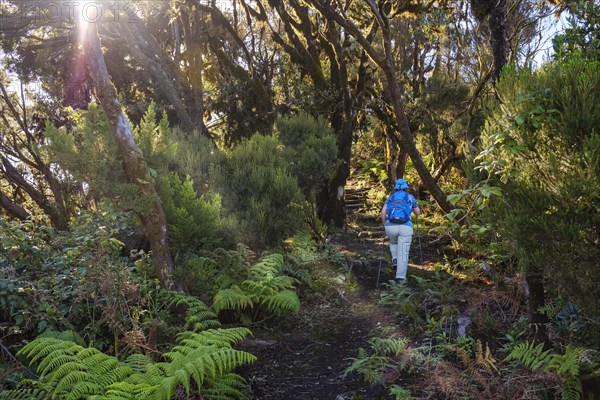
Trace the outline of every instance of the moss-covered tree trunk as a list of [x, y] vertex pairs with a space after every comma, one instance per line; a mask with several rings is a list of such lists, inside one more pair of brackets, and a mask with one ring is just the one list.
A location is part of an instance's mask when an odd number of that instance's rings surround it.
[[493, 72], [492, 76], [495, 82], [498, 80], [502, 69], [507, 61], [506, 16], [506, 0], [497, 0], [495, 2], [490, 15], [489, 24], [491, 34], [491, 38], [490, 38], [493, 56]]
[[115, 88], [108, 73], [95, 24], [91, 24], [87, 27], [83, 40], [83, 47], [87, 66], [94, 84], [95, 94], [107, 117], [114, 129], [113, 133], [117, 143], [119, 155], [122, 159], [125, 174], [130, 182], [136, 185], [142, 194], [147, 197], [149, 203], [145, 211], [138, 213], [143, 229], [149, 240], [151, 247], [155, 271], [163, 287], [169, 289], [182, 289], [182, 285], [173, 280], [174, 265], [169, 250], [168, 242], [167, 223], [160, 201], [154, 187], [149, 169], [141, 153], [134, 140], [132, 130], [128, 120], [120, 105]]

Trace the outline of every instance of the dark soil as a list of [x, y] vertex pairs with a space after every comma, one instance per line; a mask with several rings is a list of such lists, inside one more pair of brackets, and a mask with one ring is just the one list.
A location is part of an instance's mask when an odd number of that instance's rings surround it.
[[[241, 348], [257, 356], [258, 360], [240, 371], [251, 386], [251, 399], [269, 400], [316, 399], [322, 400], [365, 399], [386, 399], [390, 398], [387, 390], [381, 385], [367, 385], [357, 373], [345, 374], [345, 370], [351, 365], [351, 358], [356, 357], [359, 348], [369, 348], [368, 340], [375, 336], [381, 336], [381, 328], [399, 325], [398, 315], [391, 309], [378, 304], [379, 294], [385, 290], [385, 283], [393, 278], [388, 248], [380, 222], [375, 216], [355, 215], [346, 232], [330, 236], [330, 242], [344, 255], [347, 265], [313, 272], [323, 275], [338, 285], [325, 286], [315, 294], [315, 288], [307, 289], [301, 294], [302, 308], [299, 314], [289, 318], [283, 327], [267, 329], [253, 328], [254, 337], [242, 343]], [[423, 241], [424, 258], [429, 262], [444, 257], [438, 250], [440, 242], [435, 247]], [[411, 251], [411, 263], [420, 263], [420, 258], [417, 238], [415, 234]], [[379, 268], [381, 271], [377, 288]]]

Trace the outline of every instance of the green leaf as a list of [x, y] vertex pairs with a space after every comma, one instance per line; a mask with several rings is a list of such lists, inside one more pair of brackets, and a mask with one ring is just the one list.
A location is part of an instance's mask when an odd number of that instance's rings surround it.
[[525, 118], [524, 116], [519, 114], [515, 118], [515, 122], [518, 124], [516, 125], [521, 125], [525, 122]]
[[451, 194], [447, 196], [447, 200], [453, 205], [456, 205], [464, 196], [464, 194], [460, 193], [458, 194]]

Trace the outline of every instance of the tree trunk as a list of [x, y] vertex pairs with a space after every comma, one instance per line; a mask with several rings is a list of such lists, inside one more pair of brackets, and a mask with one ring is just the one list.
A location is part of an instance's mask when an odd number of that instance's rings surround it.
[[137, 186], [141, 193], [149, 199], [149, 205], [146, 211], [138, 213], [143, 228], [150, 242], [155, 271], [161, 283], [164, 288], [182, 290], [183, 286], [173, 280], [174, 265], [169, 251], [166, 219], [159, 199], [152, 182], [153, 180], [147, 165], [133, 138], [132, 130], [118, 100], [116, 89], [112, 82], [107, 70], [95, 24], [88, 24], [83, 40], [83, 47], [87, 65], [94, 84], [97, 98], [113, 128], [119, 154], [122, 159], [124, 171], [129, 181]]
[[442, 210], [448, 213], [454, 208], [447, 199], [445, 194], [441, 189], [429, 171], [423, 160], [412, 135], [402, 99], [402, 93], [396, 77], [391, 41], [388, 26], [382, 27], [385, 53], [385, 60], [380, 66], [384, 71], [392, 100], [394, 112], [399, 130], [402, 149], [406, 151], [410, 157], [416, 170], [424, 185], [429, 191]]
[[545, 342], [548, 340], [546, 329], [546, 325], [548, 322], [548, 316], [540, 310], [545, 306], [545, 291], [543, 279], [543, 275], [541, 271], [534, 271], [528, 270], [525, 275], [526, 281], [529, 288], [529, 295], [528, 304], [530, 319], [530, 324], [532, 329], [532, 333], [536, 341]]
[[494, 62], [493, 63], [493, 72], [492, 76], [494, 81], [497, 81], [500, 75], [501, 71], [507, 60], [506, 50], [507, 46], [506, 31], [506, 0], [496, 0], [495, 4], [491, 12], [489, 19], [489, 24], [491, 35], [491, 44]]
[[[398, 160], [396, 167], [396, 177], [401, 178], [403, 178], [406, 172], [406, 167], [408, 160], [408, 152], [403, 148], [402, 148], [399, 155]], [[395, 183], [395, 180], [392, 182]]]
[[[174, 76], [169, 76], [165, 70], [157, 60], [161, 56], [156, 53], [154, 58], [147, 57], [142, 51], [137, 42], [139, 36], [135, 30], [136, 24], [132, 24], [125, 22], [119, 24], [121, 31], [134, 58], [154, 79], [156, 87], [167, 97], [177, 116], [179, 123], [184, 131], [191, 132], [195, 126], [182, 100], [182, 89], [177, 87], [177, 81]], [[138, 22], [140, 25], [144, 22]]]
[[326, 18], [334, 20], [346, 30], [347, 34], [353, 36], [373, 61], [384, 72], [391, 96], [395, 116], [400, 134], [401, 147], [406, 150], [411, 158], [414, 166], [424, 184], [443, 211], [448, 212], [455, 208], [447, 200], [446, 196], [428, 170], [414, 141], [408, 122], [402, 99], [402, 92], [397, 79], [394, 60], [389, 22], [385, 13], [381, 12], [373, 0], [365, 0], [371, 9], [374, 16], [381, 29], [384, 50], [383, 54], [369, 41], [358, 27], [343, 15], [334, 10], [332, 6], [316, 0], [310, 0], [311, 4], [317, 8]]

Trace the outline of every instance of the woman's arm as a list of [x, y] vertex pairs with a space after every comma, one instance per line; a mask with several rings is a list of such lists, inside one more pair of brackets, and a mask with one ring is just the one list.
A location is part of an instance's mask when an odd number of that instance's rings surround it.
[[412, 211], [415, 215], [419, 216], [421, 212], [419, 206], [414, 197], [415, 196], [411, 196], [412, 198], [413, 203], [414, 201], [414, 207], [413, 205]]
[[387, 213], [387, 204], [384, 204], [382, 208], [380, 217], [382, 221], [383, 224], [385, 224]]

